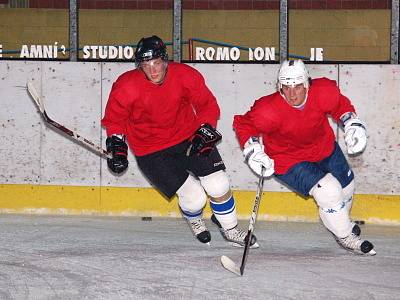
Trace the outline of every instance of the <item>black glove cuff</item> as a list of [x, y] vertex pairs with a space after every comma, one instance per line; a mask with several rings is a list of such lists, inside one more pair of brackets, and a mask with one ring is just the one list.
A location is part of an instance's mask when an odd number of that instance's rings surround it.
[[124, 140], [124, 136], [123, 139], [116, 135], [112, 135], [112, 136], [107, 138], [106, 141], [106, 145], [107, 151], [112, 153], [114, 156], [118, 151], [118, 154], [123, 155], [127, 155], [127, 153], [128, 147]]

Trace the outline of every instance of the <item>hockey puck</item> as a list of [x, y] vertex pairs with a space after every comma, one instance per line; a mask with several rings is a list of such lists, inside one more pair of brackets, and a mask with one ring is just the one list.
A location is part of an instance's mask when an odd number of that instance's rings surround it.
[[357, 220], [353, 222], [359, 225], [364, 225], [365, 223], [365, 221], [363, 220]]
[[152, 217], [142, 217], [141, 220], [144, 221], [152, 221]]

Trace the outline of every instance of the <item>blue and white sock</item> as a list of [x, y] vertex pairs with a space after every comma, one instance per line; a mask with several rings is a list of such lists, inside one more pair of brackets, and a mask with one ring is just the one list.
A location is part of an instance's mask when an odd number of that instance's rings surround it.
[[202, 217], [203, 209], [197, 212], [191, 212], [185, 211], [180, 208], [181, 211], [183, 216], [187, 219], [189, 220], [192, 219], [200, 218]]
[[234, 199], [232, 195], [229, 199], [223, 202], [214, 202], [210, 199], [210, 205], [216, 218], [220, 223], [223, 229], [231, 229], [237, 226], [237, 217]]

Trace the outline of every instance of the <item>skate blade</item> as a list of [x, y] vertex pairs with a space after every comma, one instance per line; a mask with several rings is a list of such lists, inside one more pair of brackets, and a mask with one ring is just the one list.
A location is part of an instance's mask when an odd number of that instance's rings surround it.
[[372, 256], [376, 255], [376, 251], [373, 249], [372, 249], [367, 253], [364, 254], [367, 255]]
[[195, 241], [200, 242], [200, 244], [209, 246], [210, 247], [211, 247], [211, 243], [209, 242], [204, 242], [206, 243], [199, 241], [201, 240], [195, 239]]
[[343, 247], [342, 248], [355, 255], [364, 256], [374, 256], [376, 255], [376, 251], [373, 249], [372, 249], [367, 253], [363, 253], [362, 251], [350, 249]]
[[201, 242], [200, 241], [201, 244], [206, 246], [211, 247], [211, 246], [210, 242], [205, 243]]
[[222, 266], [227, 270], [240, 276], [242, 275], [240, 271], [240, 268], [236, 265], [234, 261], [233, 261], [228, 257], [224, 255], [222, 255], [220, 259]]
[[[232, 242], [228, 242], [234, 247], [240, 248], [244, 248], [244, 246], [240, 244]], [[251, 248], [249, 249], [256, 249], [260, 247], [258, 243], [257, 242], [255, 243], [249, 247]]]

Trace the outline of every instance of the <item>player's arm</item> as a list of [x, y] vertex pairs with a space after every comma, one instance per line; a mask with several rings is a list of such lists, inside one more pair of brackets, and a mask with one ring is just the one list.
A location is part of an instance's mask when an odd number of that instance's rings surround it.
[[126, 131], [126, 124], [129, 117], [130, 110], [128, 102], [128, 96], [119, 88], [117, 84], [114, 84], [109, 97], [105, 111], [104, 119], [103, 117], [102, 124], [106, 129], [107, 135], [106, 144], [106, 148], [109, 153], [111, 153], [112, 157], [107, 159], [108, 166], [111, 171], [118, 174], [126, 170], [128, 166], [128, 158], [127, 160], [128, 148], [125, 137]]
[[343, 128], [346, 147], [349, 154], [355, 154], [363, 152], [366, 148], [367, 140], [366, 126], [364, 122], [360, 120], [356, 114], [355, 109], [350, 100], [340, 92], [340, 89], [334, 84], [324, 87], [324, 92], [326, 97], [319, 98], [324, 100], [320, 104], [324, 109], [326, 113], [330, 114], [335, 121]]
[[183, 80], [185, 86], [190, 92], [190, 99], [192, 106], [201, 125], [197, 129], [189, 140], [190, 144], [187, 150], [187, 156], [198, 155], [209, 155], [216, 145], [222, 138], [222, 136], [216, 128], [220, 113], [220, 109], [215, 97], [207, 86], [203, 77], [197, 70], [188, 67], [186, 70], [185, 76]]
[[240, 145], [243, 149], [244, 160], [253, 172], [260, 176], [268, 177], [274, 173], [274, 160], [269, 157], [265, 152], [263, 143], [260, 138], [261, 134], [261, 130], [258, 126], [259, 123], [264, 124], [268, 123], [265, 119], [265, 114], [257, 110], [257, 102], [245, 115], [236, 115], [234, 118], [233, 127], [235, 130]]
[[187, 68], [184, 78], [182, 79], [186, 89], [190, 92], [190, 101], [192, 105], [200, 124], [204, 124], [208, 123], [214, 128], [216, 128], [218, 120], [220, 116], [220, 109], [216, 98], [206, 84], [203, 76], [196, 70], [192, 68]]
[[131, 106], [130, 102], [130, 95], [121, 87], [119, 82], [117, 81], [113, 86], [109, 96], [105, 110], [104, 116], [101, 122], [107, 133], [107, 136], [110, 136], [114, 134], [126, 134], [126, 124], [129, 119]]

